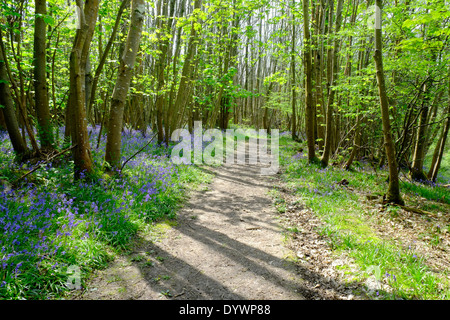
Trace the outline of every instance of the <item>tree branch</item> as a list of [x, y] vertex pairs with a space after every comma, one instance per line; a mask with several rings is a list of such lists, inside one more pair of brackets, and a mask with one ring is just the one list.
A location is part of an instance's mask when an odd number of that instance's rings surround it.
[[15, 184], [37, 170], [38, 169], [42, 167], [42, 165], [49, 163], [49, 162], [67, 152], [68, 151], [69, 151], [76, 147], [77, 145], [75, 144], [70, 147], [63, 150], [49, 158], [43, 162], [38, 164], [37, 166], [20, 177], [13, 182], [12, 184]]
[[120, 169], [120, 173], [121, 172], [126, 164], [133, 158], [138, 154], [144, 150], [154, 139], [157, 135], [158, 134], [154, 134], [154, 136], [149, 140], [147, 144], [146, 144], [135, 153], [126, 160], [122, 165]]

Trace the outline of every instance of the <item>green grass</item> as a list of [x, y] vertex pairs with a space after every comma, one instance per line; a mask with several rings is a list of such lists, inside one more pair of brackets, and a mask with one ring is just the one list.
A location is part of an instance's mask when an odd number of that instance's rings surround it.
[[[376, 267], [381, 275], [380, 281], [388, 284], [392, 288], [391, 292], [378, 292], [379, 295], [372, 298], [393, 299], [399, 298], [408, 299], [450, 299], [450, 288], [447, 280], [432, 272], [425, 260], [407, 246], [391, 239], [385, 239], [374, 229], [373, 224], [378, 219], [363, 202], [365, 194], [383, 194], [387, 188], [385, 172], [375, 174], [372, 170], [365, 170], [361, 164], [351, 171], [329, 166], [325, 169], [315, 164], [308, 164], [305, 154], [299, 151], [302, 146], [284, 135], [280, 140], [280, 163], [283, 168], [282, 179], [298, 198], [324, 222], [324, 226], [316, 231], [327, 238], [336, 255], [345, 254], [354, 259], [360, 270], [353, 275], [362, 281], [373, 275], [372, 269]], [[445, 188], [404, 182], [400, 185], [409, 205], [416, 204], [433, 211], [448, 212], [448, 192]], [[398, 213], [399, 207], [388, 207], [386, 210], [390, 217], [395, 218]], [[282, 201], [275, 199], [276, 206], [280, 208], [286, 207]], [[430, 245], [439, 243], [439, 237], [431, 237]], [[337, 183], [345, 179], [349, 182], [348, 186], [342, 186]], [[439, 202], [425, 202], [420, 197]]]
[[426, 200], [439, 201], [443, 203], [450, 204], [450, 193], [446, 187], [440, 186], [433, 186], [424, 184], [409, 182], [401, 182], [401, 188], [402, 192], [407, 193], [411, 195], [419, 196], [425, 198]]

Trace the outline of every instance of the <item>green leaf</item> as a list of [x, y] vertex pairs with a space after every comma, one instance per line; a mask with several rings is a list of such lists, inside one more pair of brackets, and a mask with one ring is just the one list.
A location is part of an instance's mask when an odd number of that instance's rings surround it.
[[55, 20], [52, 16], [46, 15], [42, 17], [44, 18], [43, 19], [45, 23], [51, 26], [54, 26], [55, 24]]
[[412, 20], [410, 19], [408, 19], [403, 22], [403, 27], [405, 27], [409, 28], [414, 24], [416, 23]]

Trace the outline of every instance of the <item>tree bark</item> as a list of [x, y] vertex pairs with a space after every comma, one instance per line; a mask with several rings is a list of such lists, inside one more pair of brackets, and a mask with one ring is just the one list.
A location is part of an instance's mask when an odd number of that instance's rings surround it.
[[325, 1], [318, 5], [317, 12], [317, 20], [316, 37], [317, 41], [316, 45], [314, 61], [315, 73], [315, 104], [317, 109], [315, 122], [316, 121], [318, 141], [318, 149], [323, 150], [325, 138], [325, 128], [324, 126], [326, 117], [324, 105], [324, 99], [322, 81], [323, 77], [324, 59], [324, 43], [323, 39], [327, 31], [325, 24], [326, 16], [326, 7], [329, 4]]
[[139, 48], [145, 11], [145, 4], [144, 0], [132, 0], [131, 11], [131, 21], [127, 37], [124, 53], [121, 59], [118, 74], [111, 101], [110, 115], [108, 129], [109, 129], [107, 139], [105, 157], [105, 161], [114, 169], [119, 169], [121, 160], [121, 135], [124, 109], [127, 96], [130, 85], [133, 70]]
[[54, 149], [54, 140], [49, 107], [46, 64], [46, 23], [43, 17], [47, 14], [46, 5], [46, 0], [35, 0], [35, 18], [34, 41], [34, 78], [35, 100], [35, 107], [37, 119], [37, 127], [41, 148], [46, 149]]
[[350, 170], [352, 164], [356, 155], [358, 150], [361, 143], [361, 115], [359, 110], [357, 110], [358, 113], [356, 119], [356, 123], [355, 134], [353, 144], [353, 148], [350, 154], [349, 158], [345, 164], [344, 167], [345, 170]]
[[70, 82], [68, 110], [66, 114], [70, 117], [70, 125], [72, 144], [77, 146], [73, 149], [74, 167], [74, 179], [82, 179], [84, 175], [92, 173], [93, 165], [90, 150], [90, 144], [87, 129], [85, 90], [84, 88], [86, 61], [93, 35], [99, 8], [99, 0], [87, 0], [84, 7], [82, 0], [77, 0], [76, 4], [78, 8], [79, 16], [79, 24], [70, 56], [70, 61], [69, 65], [70, 73]]
[[[444, 151], [447, 138], [450, 126], [450, 119], [448, 118], [447, 119], [445, 123], [445, 124], [442, 128], [441, 134], [436, 145], [433, 155], [433, 157], [430, 168], [427, 175], [427, 178], [431, 181], [435, 182], [437, 177], [438, 170], [439, 170]], [[450, 111], [449, 109], [447, 116], [448, 117], [449, 117], [450, 115]]]
[[90, 114], [95, 100], [97, 87], [99, 79], [106, 61], [106, 60], [116, 36], [122, 15], [130, 0], [123, 0], [116, 16], [115, 24], [114, 24], [111, 35], [105, 48], [100, 55], [101, 57], [95, 72], [92, 82], [90, 95], [87, 109], [87, 113]]
[[[190, 86], [190, 82], [192, 77], [192, 65], [194, 57], [196, 50], [197, 36], [197, 32], [195, 27], [196, 21], [193, 21], [191, 25], [191, 31], [187, 49], [181, 75], [179, 86], [174, 105], [172, 110], [169, 110], [169, 112], [167, 120], [170, 126], [167, 134], [169, 138], [173, 130], [177, 129], [177, 127], [181, 121], [180, 117], [183, 111], [186, 106], [188, 99], [188, 94]], [[195, 0], [194, 5], [194, 11], [200, 9], [202, 4], [202, 0]]]
[[450, 126], [450, 67], [449, 70], [448, 81], [449, 79], [448, 88], [448, 106], [447, 111], [445, 115], [447, 118], [442, 130], [441, 135], [436, 145], [431, 166], [427, 175], [428, 179], [434, 182], [436, 181], [438, 173], [443, 156], [447, 137], [449, 132]]
[[3, 53], [3, 51], [0, 47], [0, 105], [2, 106], [0, 110], [3, 114], [7, 129], [13, 148], [19, 159], [27, 153], [28, 149], [24, 139], [20, 133], [19, 127], [9, 86], [10, 81], [9, 81], [5, 63], [6, 58]]
[[[290, 60], [291, 66], [291, 93], [292, 99], [291, 103], [292, 111], [291, 130], [291, 134], [293, 141], [298, 139], [297, 135], [296, 114], [296, 80], [295, 63], [295, 59], [296, 55], [295, 51], [296, 33], [294, 17], [294, 13], [292, 12], [292, 23], [291, 46], [291, 62]], [[295, 6], [295, 0], [292, 0], [292, 11]]]
[[163, 110], [165, 93], [163, 92], [165, 88], [165, 84], [164, 71], [166, 67], [166, 59], [169, 46], [168, 45], [168, 39], [162, 39], [162, 34], [165, 30], [164, 26], [165, 24], [163, 19], [167, 19], [168, 11], [168, 0], [159, 0], [157, 4], [157, 28], [159, 29], [158, 38], [160, 54], [157, 60], [155, 69], [157, 74], [156, 76], [157, 82], [157, 95], [155, 103], [156, 115], [156, 121], [158, 136], [158, 142], [164, 142], [164, 132], [163, 121], [164, 115]]
[[[337, 37], [341, 27], [342, 20], [343, 0], [338, 0], [336, 11], [336, 16], [335, 35], [334, 46], [333, 50], [329, 50], [329, 52], [332, 55], [327, 57], [331, 62], [331, 78], [327, 106], [326, 129], [324, 151], [321, 160], [321, 164], [324, 168], [328, 165], [330, 154], [332, 141], [333, 131], [332, 125], [333, 121], [333, 107], [335, 95], [335, 91], [334, 87], [338, 76], [338, 58], [337, 60], [339, 41]], [[334, 33], [330, 31], [330, 36]], [[330, 13], [330, 18], [332, 15]]]
[[[175, 79], [177, 79], [178, 71], [179, 70], [178, 63], [180, 57], [181, 47], [182, 26], [179, 26], [176, 31], [176, 33], [174, 29], [174, 36], [176, 39], [174, 46], [174, 53], [172, 61], [172, 76], [174, 80], [171, 85], [169, 96], [168, 107], [168, 111], [165, 116], [165, 131], [170, 132], [170, 133], [174, 130], [170, 128], [176, 128], [176, 124], [174, 125], [170, 122], [178, 121], [177, 116], [174, 116], [174, 113], [178, 113], [174, 110], [177, 110], [175, 103], [177, 92], [176, 87], [178, 83]], [[183, 17], [185, 13], [186, 5], [186, 0], [182, 0], [180, 4], [179, 10], [178, 17]], [[165, 135], [166, 143], [169, 143], [170, 135]], [[184, 64], [183, 67], [184, 70]], [[180, 81], [181, 84], [181, 78]]]
[[304, 35], [304, 50], [305, 72], [305, 109], [306, 107], [305, 124], [307, 141], [308, 153], [308, 158], [309, 162], [316, 162], [317, 158], [315, 154], [314, 124], [314, 108], [312, 100], [312, 63], [311, 59], [310, 34], [310, 30], [309, 25], [310, 21], [309, 16], [309, 0], [303, 0], [303, 19], [304, 27], [303, 25]]
[[379, 95], [383, 129], [384, 141], [389, 170], [389, 184], [386, 196], [386, 202], [404, 205], [404, 202], [401, 197], [400, 191], [398, 171], [397, 163], [395, 155], [395, 148], [392, 137], [392, 133], [389, 116], [389, 106], [386, 91], [382, 55], [382, 33], [381, 20], [382, 0], [376, 0], [376, 11], [375, 34], [375, 49], [374, 58], [376, 70], [376, 75]]
[[422, 109], [421, 115], [419, 121], [413, 158], [411, 169], [411, 179], [415, 181], [426, 181], [427, 177], [423, 171], [423, 167], [425, 154], [424, 154], [426, 138], [427, 126], [428, 114], [429, 108], [428, 104], [429, 100], [427, 92], [427, 83], [424, 83], [422, 89], [423, 98]]

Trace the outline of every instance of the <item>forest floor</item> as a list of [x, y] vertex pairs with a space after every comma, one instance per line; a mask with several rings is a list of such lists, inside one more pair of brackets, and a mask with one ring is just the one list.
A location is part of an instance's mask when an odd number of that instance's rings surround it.
[[[282, 300], [303, 299], [366, 299], [362, 283], [344, 280], [345, 275], [337, 269], [343, 262], [342, 257], [333, 257], [329, 244], [314, 230], [319, 221], [307, 210], [302, 212], [302, 236], [290, 237], [282, 214], [277, 211], [269, 191], [279, 182], [278, 176], [260, 176], [260, 165], [231, 165], [218, 167], [203, 167], [215, 174], [214, 180], [202, 190], [192, 190], [189, 199], [177, 215], [176, 220], [161, 222], [153, 225], [149, 232], [141, 233], [137, 236], [132, 250], [115, 258], [106, 269], [96, 271], [82, 292], [75, 292], [71, 299], [184, 299], [188, 300], [215, 299], [277, 299]], [[293, 249], [303, 244], [303, 253], [312, 259], [308, 262], [300, 263]]]

